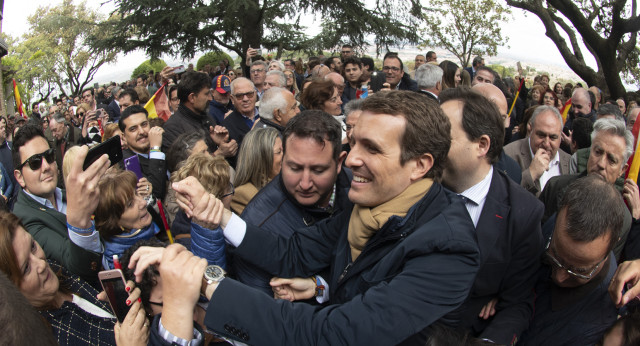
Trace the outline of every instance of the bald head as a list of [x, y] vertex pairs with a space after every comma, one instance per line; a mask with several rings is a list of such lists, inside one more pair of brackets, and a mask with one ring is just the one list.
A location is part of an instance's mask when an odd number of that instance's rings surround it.
[[344, 83], [344, 79], [340, 74], [335, 72], [331, 72], [324, 77], [325, 80], [330, 80], [336, 85], [343, 85]]
[[504, 126], [509, 128], [509, 120], [507, 116], [508, 112], [508, 106], [507, 101], [504, 95], [500, 89], [494, 85], [489, 83], [479, 83], [472, 87], [472, 90], [482, 95], [488, 99], [492, 102], [497, 106], [504, 121]]
[[331, 72], [329, 68], [326, 66], [322, 64], [315, 66], [312, 71], [312, 77], [315, 78], [322, 78]]

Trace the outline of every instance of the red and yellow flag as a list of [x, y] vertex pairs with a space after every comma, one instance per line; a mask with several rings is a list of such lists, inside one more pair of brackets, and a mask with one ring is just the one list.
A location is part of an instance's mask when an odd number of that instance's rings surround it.
[[638, 146], [640, 143], [638, 140], [638, 135], [640, 131], [640, 122], [639, 124], [636, 118], [632, 132], [635, 141], [634, 146], [635, 149], [634, 152], [627, 162], [628, 166], [627, 173], [627, 178], [632, 179], [636, 184], [638, 181], [638, 174], [640, 170], [640, 155], [637, 155], [638, 151]]
[[24, 119], [27, 119], [26, 112], [19, 93], [15, 79], [13, 79], [14, 96], [18, 112]]
[[561, 113], [563, 121], [563, 124], [566, 124], [567, 116], [572, 104], [571, 99], [572, 98], [569, 98], [562, 109]]
[[166, 83], [159, 88], [147, 103], [144, 107], [148, 112], [148, 118], [151, 119], [157, 118], [159, 117], [165, 121], [167, 121], [171, 115], [167, 96], [165, 92], [165, 86], [168, 84]]

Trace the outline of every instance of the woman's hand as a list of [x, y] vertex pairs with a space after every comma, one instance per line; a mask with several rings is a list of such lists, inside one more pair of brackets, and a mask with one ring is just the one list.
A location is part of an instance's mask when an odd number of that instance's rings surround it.
[[137, 184], [137, 188], [136, 193], [141, 196], [144, 197], [150, 196], [152, 194], [153, 188], [152, 184], [148, 181], [146, 177], [140, 178]]
[[[122, 323], [115, 323], [114, 330], [116, 342], [116, 345], [121, 346], [140, 346], [147, 345], [148, 341], [150, 326], [148, 319], [146, 317], [145, 311], [139, 299], [140, 293], [140, 288], [135, 288], [130, 294], [127, 301], [131, 307]], [[127, 287], [131, 287], [132, 282], [128, 281]]]

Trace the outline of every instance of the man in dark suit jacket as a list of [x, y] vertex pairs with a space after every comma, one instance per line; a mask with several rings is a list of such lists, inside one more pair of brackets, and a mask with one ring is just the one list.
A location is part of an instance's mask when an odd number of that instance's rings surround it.
[[[235, 109], [231, 114], [224, 119], [222, 125], [228, 130], [230, 139], [236, 141], [238, 147], [240, 147], [245, 135], [250, 131], [254, 124], [259, 118], [258, 111], [256, 107], [257, 95], [254, 84], [248, 79], [240, 77], [231, 82], [231, 99], [234, 105]], [[236, 155], [231, 158], [230, 162], [234, 167]]]
[[477, 56], [473, 59], [472, 63], [472, 67], [465, 67], [465, 69], [469, 74], [471, 79], [473, 80], [476, 71], [478, 67], [483, 66], [484, 66], [484, 60], [481, 56]]
[[[353, 148], [347, 159], [354, 175], [349, 198], [356, 206], [288, 237], [277, 236], [247, 224], [221, 207], [216, 214], [208, 206], [220, 205], [191, 177], [175, 185], [176, 192], [187, 195], [194, 203], [194, 219], [199, 221], [210, 212], [222, 217], [220, 223], [227, 241], [236, 247], [237, 255], [273, 274], [279, 274], [283, 277], [309, 277], [329, 267], [329, 305], [322, 307], [279, 301], [228, 278], [208, 281], [201, 286], [185, 285], [185, 294], [195, 304], [199, 290], [210, 299], [205, 324], [210, 331], [251, 344], [278, 345], [320, 344], [324, 345], [353, 344], [371, 345], [426, 344], [423, 331], [438, 321], [455, 325], [458, 316], [451, 314], [466, 298], [477, 271], [479, 255], [472, 224], [460, 199], [438, 183], [450, 143], [448, 120], [436, 104], [413, 92], [387, 91], [365, 98], [363, 110], [352, 137]], [[203, 276], [204, 266], [194, 271], [191, 264], [183, 269], [197, 279]], [[311, 283], [308, 298], [328, 290]], [[309, 172], [300, 172], [306, 176], [322, 174], [324, 169], [319, 167]], [[192, 315], [193, 305], [185, 304], [180, 310]], [[403, 144], [406, 136], [423, 140]], [[173, 322], [165, 328], [172, 334], [176, 331]], [[181, 248], [172, 246], [163, 253], [168, 254]], [[302, 195], [313, 196], [313, 190], [309, 190]]]
[[[53, 155], [47, 153], [50, 147], [40, 127], [32, 124], [27, 124], [18, 131], [13, 142], [14, 175], [22, 188], [19, 192], [13, 211], [20, 218], [26, 229], [41, 246], [48, 258], [57, 261], [73, 273], [80, 276], [96, 287], [97, 281], [97, 274], [101, 267], [102, 252], [99, 235], [94, 229], [81, 234], [68, 227], [66, 215], [67, 205], [64, 191], [56, 187], [58, 180], [58, 169]], [[93, 252], [75, 243], [79, 239], [93, 242]]]
[[107, 111], [108, 112], [110, 121], [117, 122], [118, 122], [121, 115], [121, 111], [120, 106], [118, 102], [119, 96], [122, 91], [121, 87], [115, 86], [111, 91], [111, 93], [113, 100], [108, 104]]
[[443, 70], [439, 66], [430, 64], [423, 64], [416, 70], [415, 77], [417, 84], [419, 92], [423, 94], [437, 102], [438, 102], [438, 96], [442, 90], [442, 80]]
[[504, 148], [505, 153], [516, 161], [522, 169], [522, 177], [521, 186], [537, 196], [539, 196], [548, 180], [556, 175], [569, 174], [570, 155], [559, 149], [562, 129], [562, 119], [556, 107], [549, 106], [539, 106], [534, 112], [529, 123], [531, 127], [531, 136], [511, 143]]
[[[133, 105], [124, 110], [118, 125], [124, 136], [130, 149], [122, 151], [124, 159], [137, 155], [140, 163], [141, 172], [148, 181], [143, 181], [139, 182], [139, 193], [146, 196], [150, 190], [148, 184], [150, 184], [153, 188], [151, 192], [158, 199], [163, 200], [166, 192], [166, 183], [167, 179], [165, 155], [161, 150], [163, 135], [164, 130], [160, 127], [155, 127], [151, 128], [149, 124], [147, 111], [141, 105]], [[147, 189], [145, 190], [141, 184], [146, 184]]]
[[383, 73], [377, 75], [377, 77], [372, 77], [370, 87], [372, 91], [376, 92], [384, 88], [388, 88], [392, 90], [403, 90], [418, 91], [417, 83], [409, 76], [409, 74], [404, 72], [404, 66], [402, 60], [398, 57], [397, 53], [388, 52], [383, 59]]
[[536, 198], [494, 167], [502, 151], [504, 128], [502, 118], [498, 109], [492, 102], [474, 91], [457, 88], [445, 90], [441, 95], [442, 108], [451, 121], [452, 144], [443, 176], [443, 184], [463, 197], [468, 211], [475, 226], [481, 255], [481, 266], [477, 275], [468, 300], [461, 308], [462, 326], [471, 330], [474, 336], [491, 340], [499, 344], [511, 344], [527, 327], [533, 312], [533, 280], [539, 266], [539, 256], [543, 247], [540, 226], [543, 206]]

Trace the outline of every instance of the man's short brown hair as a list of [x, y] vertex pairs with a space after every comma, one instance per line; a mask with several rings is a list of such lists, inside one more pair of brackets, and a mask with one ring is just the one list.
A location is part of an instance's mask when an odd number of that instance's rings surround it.
[[406, 122], [405, 129], [400, 142], [401, 150], [400, 164], [404, 165], [407, 161], [427, 153], [433, 155], [433, 166], [425, 176], [437, 180], [441, 178], [451, 143], [451, 126], [448, 118], [437, 103], [426, 96], [414, 92], [393, 90], [385, 92], [379, 92], [365, 99], [361, 110], [377, 114], [386, 114], [405, 117]]

